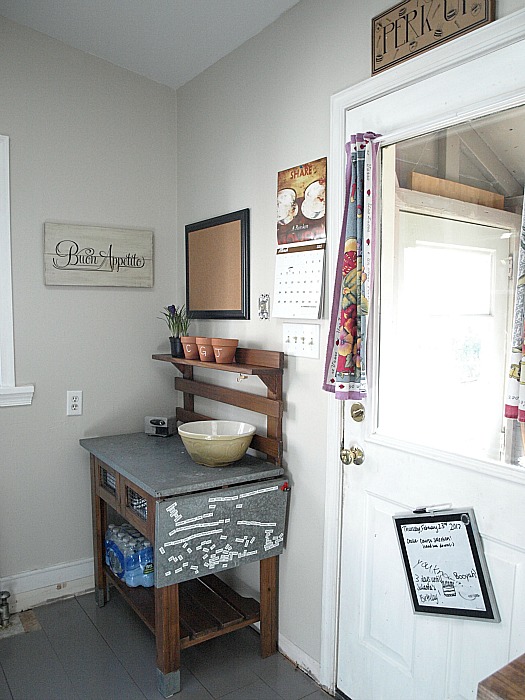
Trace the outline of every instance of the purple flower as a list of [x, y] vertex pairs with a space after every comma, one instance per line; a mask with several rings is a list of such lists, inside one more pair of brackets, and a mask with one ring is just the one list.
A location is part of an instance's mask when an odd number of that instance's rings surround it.
[[168, 311], [171, 316], [176, 316], [177, 314], [177, 310], [175, 306], [173, 305], [169, 305], [167, 308]]

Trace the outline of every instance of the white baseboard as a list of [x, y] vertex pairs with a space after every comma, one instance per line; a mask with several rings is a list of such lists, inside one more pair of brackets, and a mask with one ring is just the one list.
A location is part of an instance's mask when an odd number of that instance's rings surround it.
[[281, 634], [279, 634], [278, 643], [278, 647], [280, 652], [299, 667], [303, 671], [319, 684], [320, 672], [320, 663], [311, 657]]
[[9, 591], [11, 595], [9, 601], [10, 612], [20, 612], [42, 604], [88, 591], [94, 589], [93, 559], [89, 558], [73, 562], [61, 564], [44, 569], [26, 572], [13, 576], [0, 578], [0, 589]]

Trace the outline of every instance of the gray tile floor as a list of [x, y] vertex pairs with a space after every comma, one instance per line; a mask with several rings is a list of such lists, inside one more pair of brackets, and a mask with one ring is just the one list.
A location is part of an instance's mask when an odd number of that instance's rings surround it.
[[[42, 629], [0, 639], [0, 700], [161, 700], [155, 681], [155, 646], [153, 636], [113, 589], [110, 602], [101, 609], [97, 608], [92, 593], [33, 609]], [[174, 697], [181, 700], [329, 700], [330, 696], [323, 692], [315, 683], [280, 654], [261, 660], [258, 634], [249, 627], [182, 651], [181, 692]]]

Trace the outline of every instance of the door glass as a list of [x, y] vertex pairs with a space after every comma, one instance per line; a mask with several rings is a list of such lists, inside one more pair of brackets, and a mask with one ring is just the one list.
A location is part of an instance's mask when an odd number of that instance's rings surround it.
[[[380, 278], [381, 332], [379, 374], [379, 400], [378, 433], [439, 450], [484, 459], [517, 463], [523, 454], [519, 428], [503, 417], [515, 284], [513, 270], [517, 255], [523, 190], [512, 162], [505, 165], [488, 144], [501, 143], [494, 133], [505, 128], [505, 116], [511, 124], [516, 109], [494, 116], [383, 148], [381, 273]], [[495, 171], [488, 161], [490, 154], [511, 176], [503, 185], [491, 181], [487, 173]], [[484, 135], [483, 144], [473, 156], [471, 148], [480, 132]]]

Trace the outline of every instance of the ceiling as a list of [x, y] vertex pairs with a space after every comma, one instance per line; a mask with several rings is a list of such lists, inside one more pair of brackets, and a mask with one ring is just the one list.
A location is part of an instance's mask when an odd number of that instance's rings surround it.
[[187, 82], [275, 21], [300, 0], [0, 0], [0, 15], [50, 36], [76, 48], [175, 89]]

